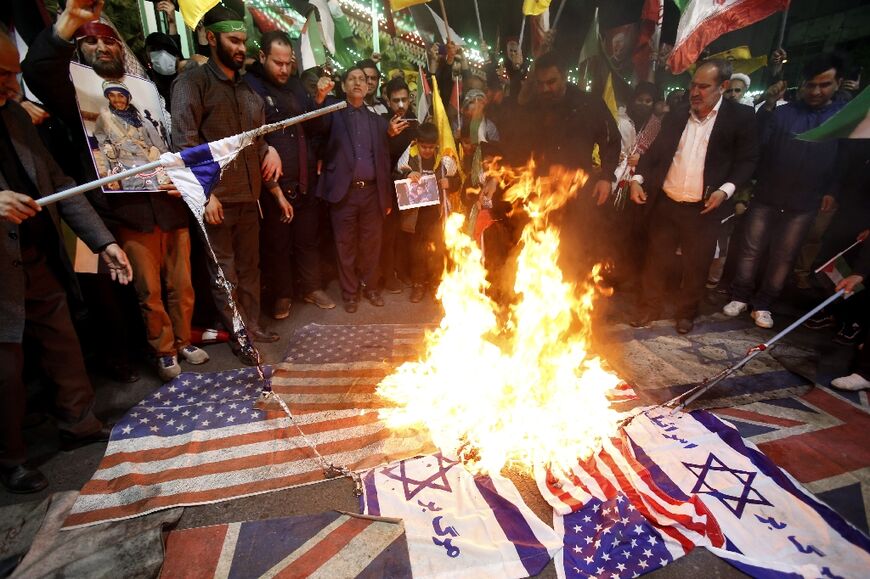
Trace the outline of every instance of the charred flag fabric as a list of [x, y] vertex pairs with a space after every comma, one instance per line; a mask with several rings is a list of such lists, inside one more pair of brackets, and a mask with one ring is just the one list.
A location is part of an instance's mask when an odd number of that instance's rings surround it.
[[404, 522], [414, 578], [454, 576], [485, 578], [527, 577], [539, 573], [550, 561], [561, 545], [558, 535], [530, 510], [511, 481], [498, 475], [473, 475], [458, 462], [439, 453], [375, 468], [362, 473], [363, 493], [361, 500], [363, 513], [368, 515], [401, 518]]
[[670, 415], [670, 409], [653, 408], [637, 416], [596, 455], [565, 470], [542, 471], [535, 476], [542, 494], [555, 509], [554, 525], [565, 541], [563, 552], [556, 560], [559, 577], [615, 576], [626, 577], [640, 575], [668, 564], [697, 546], [703, 546], [747, 574], [758, 577], [855, 577], [864, 575], [870, 566], [870, 540], [827, 506], [816, 499], [750, 443], [746, 442], [733, 427], [706, 411]]

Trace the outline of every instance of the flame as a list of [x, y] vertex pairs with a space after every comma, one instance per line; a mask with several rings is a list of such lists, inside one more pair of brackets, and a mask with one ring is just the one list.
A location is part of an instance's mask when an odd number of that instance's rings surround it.
[[465, 232], [464, 216], [452, 213], [444, 224], [449, 267], [445, 270], [437, 294], [445, 313], [438, 328], [427, 334], [424, 353], [418, 360], [405, 363], [379, 384], [378, 393], [395, 404], [380, 412], [390, 428], [427, 427], [434, 444], [443, 451], [458, 456], [476, 471], [497, 472], [507, 465], [531, 469], [539, 465], [566, 465], [593, 454], [602, 439], [614, 435], [619, 416], [610, 407], [605, 393], [622, 381], [602, 367], [601, 360], [589, 352], [590, 325], [599, 267], [595, 267], [588, 282], [579, 287], [566, 281], [558, 266], [559, 234], [548, 222], [549, 213], [563, 206], [587, 180], [584, 173], [555, 169], [545, 178], [536, 177], [532, 163], [520, 170], [504, 167], [496, 160], [487, 166], [487, 184], [498, 184], [505, 190], [504, 199], [522, 206], [529, 218], [521, 234], [513, 289], [515, 297], [512, 303], [500, 307], [486, 294], [489, 284], [480, 248]]

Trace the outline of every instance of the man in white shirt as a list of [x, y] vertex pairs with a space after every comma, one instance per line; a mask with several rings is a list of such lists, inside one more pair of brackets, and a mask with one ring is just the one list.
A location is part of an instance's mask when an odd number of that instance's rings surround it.
[[690, 109], [679, 108], [670, 112], [663, 120], [659, 135], [647, 154], [642, 157], [631, 187], [631, 198], [636, 204], [651, 204], [650, 232], [638, 315], [631, 325], [644, 328], [661, 315], [667, 284], [666, 271], [677, 249], [681, 249], [682, 284], [674, 294], [676, 327], [679, 334], [691, 331], [700, 300], [703, 296], [707, 270], [714, 255], [716, 238], [735, 189], [751, 179], [757, 160], [758, 152], [754, 118], [751, 108], [722, 99], [732, 74], [730, 62], [716, 59], [703, 62], [696, 70], [689, 91]]

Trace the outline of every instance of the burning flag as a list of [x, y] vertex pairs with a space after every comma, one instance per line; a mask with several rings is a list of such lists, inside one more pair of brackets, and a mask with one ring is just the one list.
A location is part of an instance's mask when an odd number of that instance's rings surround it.
[[595, 272], [587, 285], [578, 288], [565, 280], [557, 264], [559, 252], [559, 232], [548, 224], [548, 216], [567, 202], [586, 181], [586, 174], [554, 169], [546, 179], [535, 177], [533, 166], [517, 173], [494, 162], [489, 167], [489, 178], [500, 181], [506, 201], [522, 203], [530, 219], [522, 232], [516, 266], [513, 303], [498, 305], [487, 293], [489, 286], [480, 248], [465, 231], [463, 215], [453, 214], [446, 220], [445, 241], [451, 266], [445, 271], [437, 295], [446, 312], [438, 328], [427, 335], [427, 348], [421, 359], [404, 364], [379, 384], [378, 393], [397, 405], [380, 411], [391, 428], [425, 424], [435, 445], [481, 471], [496, 473], [509, 463], [531, 468], [535, 464], [564, 464], [588, 455], [615, 432], [618, 415], [611, 407], [606, 396], [621, 380], [605, 370], [600, 359], [589, 353], [590, 319], [595, 293]]

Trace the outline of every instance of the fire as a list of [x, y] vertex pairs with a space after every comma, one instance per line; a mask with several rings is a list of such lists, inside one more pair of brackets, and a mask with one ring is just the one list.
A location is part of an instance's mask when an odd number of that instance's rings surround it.
[[427, 334], [424, 353], [418, 360], [403, 364], [379, 384], [378, 393], [396, 404], [380, 413], [391, 428], [427, 426], [434, 444], [446, 453], [458, 456], [474, 469], [494, 473], [509, 465], [531, 469], [539, 465], [567, 465], [596, 451], [602, 439], [615, 434], [618, 415], [610, 407], [605, 393], [619, 384], [621, 379], [603, 369], [600, 359], [589, 353], [591, 317], [598, 278], [598, 266], [581, 288], [567, 282], [558, 266], [559, 240], [558, 230], [547, 222], [549, 214], [563, 205], [587, 180], [583, 173], [555, 170], [545, 179], [537, 178], [531, 165], [518, 172], [494, 162], [488, 168], [488, 180], [497, 180], [505, 190], [505, 200], [521, 202], [529, 218], [522, 232], [516, 266], [513, 303], [499, 306], [485, 293], [489, 285], [480, 248], [466, 232], [462, 214], [450, 214], [445, 226], [445, 241], [451, 266], [446, 269], [437, 293], [445, 312], [438, 328]]

